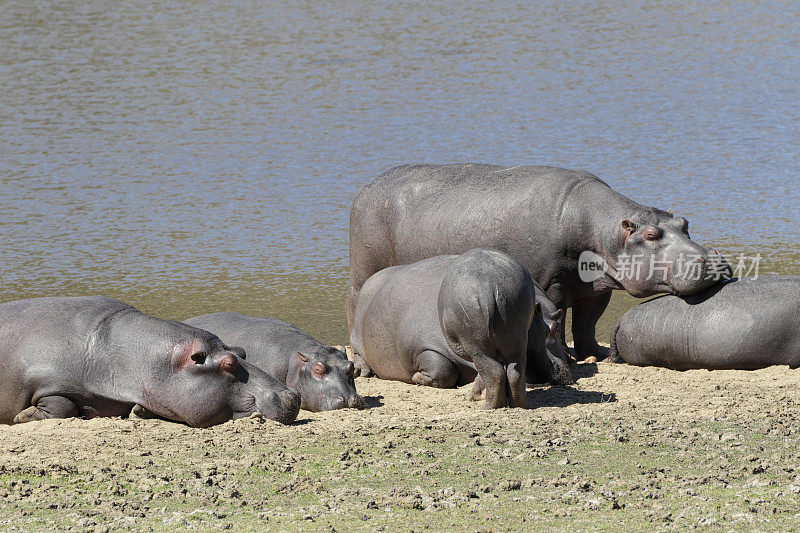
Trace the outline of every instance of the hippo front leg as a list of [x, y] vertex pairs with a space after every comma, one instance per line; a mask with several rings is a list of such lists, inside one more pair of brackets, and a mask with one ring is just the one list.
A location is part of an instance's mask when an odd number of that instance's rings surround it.
[[608, 355], [608, 349], [600, 346], [597, 342], [595, 335], [596, 325], [600, 317], [607, 307], [612, 296], [610, 291], [593, 298], [576, 301], [573, 307], [572, 322], [572, 328], [576, 359], [582, 361], [590, 356], [594, 356], [600, 361]]
[[63, 396], [47, 396], [38, 400], [35, 405], [29, 407], [20, 412], [14, 419], [15, 424], [54, 418], [65, 418], [76, 417], [80, 414], [78, 408], [73, 401]]

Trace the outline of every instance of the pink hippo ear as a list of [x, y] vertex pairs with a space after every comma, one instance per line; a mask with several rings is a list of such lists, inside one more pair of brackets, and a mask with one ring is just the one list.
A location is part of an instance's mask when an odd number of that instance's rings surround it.
[[564, 314], [564, 310], [563, 309], [559, 309], [551, 316], [552, 320], [559, 321], [563, 318]]
[[304, 363], [308, 363], [309, 361], [309, 357], [301, 352], [298, 351], [297, 354], [300, 360]]

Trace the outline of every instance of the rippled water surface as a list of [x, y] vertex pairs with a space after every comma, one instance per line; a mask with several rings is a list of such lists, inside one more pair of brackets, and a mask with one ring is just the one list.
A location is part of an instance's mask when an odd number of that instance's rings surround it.
[[[672, 209], [690, 219], [694, 239], [730, 254], [759, 252], [766, 257], [762, 271], [799, 274], [800, 9], [795, 2], [614, 3], [603, 7], [592, 3], [434, 2], [422, 6], [392, 2], [166, 2], [3, 2], [0, 31], [0, 301], [33, 296], [100, 293], [123, 299], [161, 317], [180, 318], [224, 308], [288, 319], [330, 343], [346, 341], [343, 305], [347, 289], [349, 204], [357, 190], [384, 169], [400, 163], [471, 161], [510, 164], [549, 164], [590, 170], [638, 202]], [[601, 323], [600, 338], [633, 299], [617, 297]]]

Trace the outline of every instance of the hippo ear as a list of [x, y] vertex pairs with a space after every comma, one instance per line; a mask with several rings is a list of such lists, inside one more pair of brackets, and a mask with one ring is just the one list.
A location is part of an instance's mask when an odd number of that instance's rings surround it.
[[622, 229], [628, 232], [629, 234], [635, 232], [636, 228], [636, 225], [632, 221], [628, 219], [625, 219], [621, 221], [621, 225]]
[[636, 231], [636, 224], [629, 219], [623, 219], [620, 224], [619, 236], [621, 244], [624, 244], [628, 238]]
[[541, 304], [537, 302], [535, 305], [535, 314], [540, 315], [538, 316], [543, 316], [542, 310], [541, 308]]
[[297, 353], [300, 360], [304, 363], [308, 363], [309, 361], [309, 357], [305, 354], [299, 351]]
[[228, 352], [229, 353], [233, 355], [242, 359], [246, 359], [246, 353], [244, 349], [240, 347], [226, 347]]
[[207, 357], [207, 353], [203, 350], [195, 351], [195, 352], [191, 353], [190, 358], [191, 360], [200, 365], [204, 364]]
[[552, 320], [557, 321], [561, 321], [564, 315], [564, 311], [563, 309], [559, 309], [551, 316]]

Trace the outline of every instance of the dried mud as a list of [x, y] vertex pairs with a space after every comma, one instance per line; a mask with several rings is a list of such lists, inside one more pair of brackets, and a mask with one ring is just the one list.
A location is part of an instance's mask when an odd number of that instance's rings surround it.
[[800, 453], [797, 416], [799, 371], [780, 366], [758, 371], [674, 371], [601, 362], [573, 366], [577, 386], [529, 388], [529, 409], [484, 410], [465, 396], [469, 388], [440, 390], [360, 377], [356, 386], [368, 401], [370, 409], [314, 413], [302, 411], [296, 423], [286, 427], [256, 416], [207, 429], [194, 429], [165, 421], [124, 419], [56, 420], [0, 428], [0, 529], [153, 530], [211, 529], [412, 530], [455, 528], [480, 531], [542, 528], [600, 530], [686, 529], [735, 530], [793, 529], [800, 519]]

